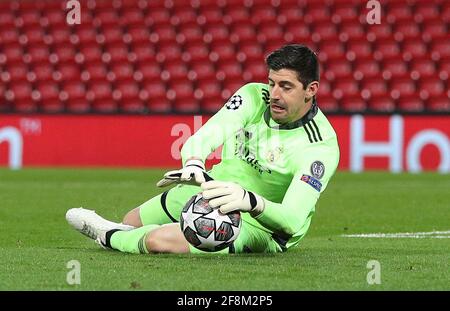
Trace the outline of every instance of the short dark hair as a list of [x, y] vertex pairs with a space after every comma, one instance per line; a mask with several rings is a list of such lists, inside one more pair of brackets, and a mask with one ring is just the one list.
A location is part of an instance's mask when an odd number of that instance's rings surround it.
[[277, 71], [283, 69], [290, 69], [296, 71], [298, 79], [303, 85], [303, 88], [306, 89], [307, 85], [314, 81], [319, 81], [319, 65], [316, 53], [306, 46], [301, 44], [289, 44], [278, 49], [269, 54], [266, 58], [266, 63], [269, 69]]

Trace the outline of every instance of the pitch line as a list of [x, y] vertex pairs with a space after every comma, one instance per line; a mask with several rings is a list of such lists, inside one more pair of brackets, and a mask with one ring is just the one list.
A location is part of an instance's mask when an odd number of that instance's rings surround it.
[[401, 233], [378, 233], [358, 234], [347, 234], [341, 235], [342, 237], [357, 238], [450, 238], [450, 230], [448, 231], [441, 231], [421, 232], [417, 232], [413, 233], [409, 232]]

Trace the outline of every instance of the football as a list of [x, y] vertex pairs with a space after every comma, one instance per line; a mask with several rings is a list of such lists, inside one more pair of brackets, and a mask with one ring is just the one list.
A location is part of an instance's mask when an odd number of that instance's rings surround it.
[[200, 250], [212, 252], [221, 250], [231, 245], [236, 239], [240, 232], [242, 221], [241, 216], [239, 211], [224, 214], [220, 213], [219, 208], [212, 208], [209, 204], [208, 200], [204, 199], [200, 193], [192, 197], [187, 203], [183, 209], [181, 214], [180, 221], [181, 229], [187, 241], [192, 245]]

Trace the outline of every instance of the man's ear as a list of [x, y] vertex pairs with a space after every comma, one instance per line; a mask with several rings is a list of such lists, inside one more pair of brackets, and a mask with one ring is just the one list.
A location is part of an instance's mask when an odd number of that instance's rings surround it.
[[317, 94], [319, 87], [319, 83], [318, 81], [314, 81], [309, 84], [308, 85], [305, 92], [306, 93], [305, 100], [307, 101]]

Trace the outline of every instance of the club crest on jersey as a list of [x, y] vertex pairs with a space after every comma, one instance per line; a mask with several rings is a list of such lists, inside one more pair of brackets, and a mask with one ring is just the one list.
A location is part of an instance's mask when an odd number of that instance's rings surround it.
[[227, 102], [225, 105], [226, 108], [230, 110], [235, 110], [239, 108], [243, 103], [242, 97], [239, 95], [233, 95]]
[[322, 185], [320, 181], [311, 176], [303, 174], [301, 178], [301, 182], [302, 181], [308, 184], [313, 187], [313, 188], [319, 192], [321, 191], [321, 189]]
[[311, 173], [315, 178], [320, 179], [323, 177], [325, 170], [324, 164], [323, 163], [319, 161], [316, 161], [312, 163], [311, 168]]

